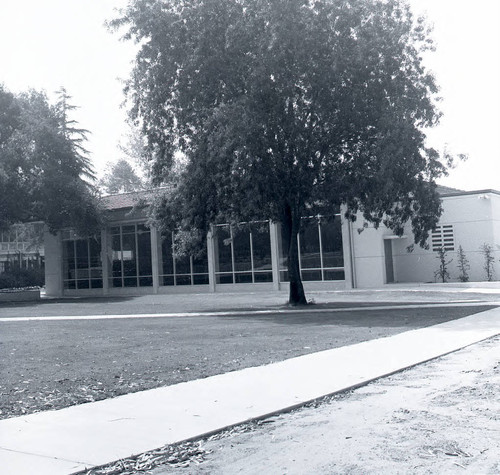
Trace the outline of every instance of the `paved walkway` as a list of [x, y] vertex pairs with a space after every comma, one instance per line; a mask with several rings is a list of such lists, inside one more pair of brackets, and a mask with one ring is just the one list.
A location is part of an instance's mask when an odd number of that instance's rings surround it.
[[2, 474], [11, 475], [38, 474], [66, 474], [140, 453], [162, 446], [217, 431], [229, 426], [285, 410], [326, 395], [364, 384], [375, 379], [467, 346], [500, 333], [500, 309], [494, 309], [457, 320], [388, 337], [290, 359], [282, 362], [243, 370], [97, 402], [0, 421], [0, 465]]

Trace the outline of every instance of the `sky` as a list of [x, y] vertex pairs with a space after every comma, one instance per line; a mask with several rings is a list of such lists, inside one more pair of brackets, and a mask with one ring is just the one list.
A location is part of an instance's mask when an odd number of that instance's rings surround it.
[[[63, 86], [72, 97], [72, 103], [80, 108], [72, 115], [82, 127], [92, 131], [87, 146], [97, 173], [102, 174], [106, 163], [124, 157], [117, 144], [126, 144], [126, 111], [124, 107], [123, 82], [129, 75], [136, 49], [133, 44], [120, 41], [119, 35], [110, 33], [103, 23], [115, 16], [114, 9], [126, 6], [128, 0], [0, 0], [0, 82], [11, 92], [20, 92], [32, 88], [46, 91], [50, 98], [54, 98], [54, 92]], [[438, 51], [425, 57], [425, 65], [433, 71], [440, 87], [442, 118], [439, 126], [428, 132], [429, 144], [441, 151], [445, 148], [454, 154], [465, 153], [469, 158], [450, 171], [449, 177], [438, 180], [441, 184], [466, 190], [500, 189], [500, 28], [497, 23], [500, 16], [500, 0], [409, 0], [415, 13], [426, 14], [428, 22], [434, 25], [433, 37]]]

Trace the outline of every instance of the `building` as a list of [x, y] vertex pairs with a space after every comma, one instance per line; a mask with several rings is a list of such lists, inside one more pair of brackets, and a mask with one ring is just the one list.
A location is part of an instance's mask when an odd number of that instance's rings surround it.
[[0, 231], [0, 273], [8, 271], [13, 267], [25, 269], [32, 268], [39, 268], [43, 267], [44, 253], [43, 242], [43, 223], [35, 222], [36, 223], [17, 224], [13, 225], [7, 230]]
[[[241, 290], [278, 290], [287, 288], [286, 254], [279, 224], [266, 221], [238, 226], [218, 225], [208, 237], [206, 252], [199, 256], [175, 257], [171, 236], [160, 236], [157, 230], [146, 225], [145, 201], [148, 197], [145, 191], [105, 197], [108, 218], [106, 228], [97, 236], [90, 238], [78, 236], [69, 229], [54, 235], [45, 233], [46, 295], [133, 295], [155, 293], [236, 291]], [[306, 290], [325, 289], [368, 288], [394, 282], [435, 282], [438, 265], [437, 249], [443, 247], [448, 255], [450, 280], [458, 280], [456, 249], [461, 245], [470, 264], [470, 280], [485, 280], [483, 245], [487, 244], [492, 247], [494, 275], [500, 276], [497, 257], [500, 247], [500, 193], [494, 190], [467, 192], [439, 186], [444, 211], [439, 224], [432, 234], [427, 250], [414, 245], [410, 228], [400, 238], [382, 225], [377, 229], [360, 221], [349, 223], [339, 214], [326, 218], [305, 216], [299, 237], [300, 267]]]

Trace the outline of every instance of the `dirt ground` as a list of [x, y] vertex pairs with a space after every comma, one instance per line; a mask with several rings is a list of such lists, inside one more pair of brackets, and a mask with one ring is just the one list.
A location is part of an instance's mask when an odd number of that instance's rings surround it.
[[322, 403], [270, 418], [260, 423], [247, 424], [192, 444], [194, 457], [176, 466], [162, 466], [150, 472], [156, 475], [181, 474], [349, 474], [354, 475], [388, 473], [437, 474], [500, 474], [500, 337], [496, 337], [433, 361], [380, 380], [358, 389], [332, 397]]
[[[274, 362], [301, 355], [382, 337], [451, 320], [491, 308], [479, 305], [475, 307], [425, 307], [408, 309], [395, 307], [389, 310], [366, 310], [308, 313], [258, 315], [254, 313], [220, 316], [177, 317], [173, 318], [40, 321], [13, 321], [0, 323], [0, 419], [100, 400], [142, 390], [150, 389]], [[115, 311], [127, 311], [128, 302], [113, 305]]]

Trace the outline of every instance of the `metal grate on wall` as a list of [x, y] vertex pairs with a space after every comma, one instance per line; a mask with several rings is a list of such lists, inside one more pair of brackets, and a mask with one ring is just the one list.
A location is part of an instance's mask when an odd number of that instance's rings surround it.
[[432, 247], [432, 251], [438, 251], [440, 248], [444, 248], [445, 251], [455, 251], [454, 234], [453, 225], [440, 225], [435, 228], [431, 235]]

